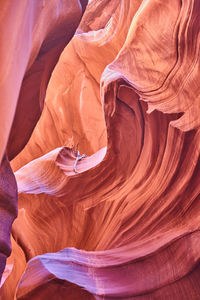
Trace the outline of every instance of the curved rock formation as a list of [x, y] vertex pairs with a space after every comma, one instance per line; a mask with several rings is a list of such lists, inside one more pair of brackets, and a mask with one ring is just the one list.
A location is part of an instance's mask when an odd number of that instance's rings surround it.
[[199, 277], [200, 273], [199, 255], [200, 234], [199, 230], [200, 192], [200, 141], [199, 68], [198, 64], [199, 42], [199, 0], [168, 1], [164, 2], [153, 0], [141, 1], [137, 0], [99, 1], [93, 0], [88, 6], [77, 33], [63, 52], [54, 70], [48, 87], [42, 115], [26, 147], [12, 162], [19, 191], [19, 214], [12, 227], [13, 249], [6, 271], [7, 277], [1, 289], [4, 299], [31, 299], [124, 299], [200, 299]]
[[7, 156], [10, 160], [16, 156], [24, 147], [29, 139], [34, 128], [40, 116], [45, 96], [47, 85], [53, 69], [63, 49], [73, 36], [82, 16], [87, 4], [87, 0], [59, 1], [53, 1], [49, 2], [36, 0], [28, 2], [23, 0], [19, 3], [10, 1], [0, 3], [1, 17], [0, 35], [1, 43], [0, 59], [1, 59], [0, 75], [1, 79], [0, 84], [1, 95], [0, 124], [0, 135], [1, 139], [0, 156], [1, 167], [0, 172], [1, 177], [0, 184], [1, 204], [0, 213], [1, 217], [0, 224], [0, 279], [5, 265], [5, 259], [10, 253], [10, 239], [9, 234], [13, 220], [16, 216], [16, 198], [17, 190], [13, 172], [11, 171]]

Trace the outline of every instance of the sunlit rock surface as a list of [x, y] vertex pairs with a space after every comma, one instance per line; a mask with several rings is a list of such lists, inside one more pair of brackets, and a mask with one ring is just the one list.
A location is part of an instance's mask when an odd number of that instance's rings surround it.
[[[1, 289], [2, 299], [146, 299], [200, 299], [200, 233], [199, 229], [200, 219], [200, 105], [199, 58], [200, 0], [141, 1], [129, 0], [101, 1], [93, 0], [88, 6], [75, 36], [63, 51], [53, 72], [48, 86], [42, 114], [27, 145], [11, 163], [18, 186], [18, 216], [12, 227], [12, 252], [7, 262]], [[10, 143], [16, 145], [13, 136]], [[10, 169], [11, 180], [15, 181]], [[12, 200], [17, 197], [12, 193]], [[32, 97], [31, 92], [25, 92]]]
[[[24, 147], [29, 139], [34, 128], [40, 116], [44, 103], [47, 85], [53, 70], [63, 49], [73, 36], [81, 19], [83, 13], [86, 7], [87, 0], [77, 1], [79, 0], [50, 1], [32, 0], [8, 1], [1, 1], [0, 6], [0, 58], [1, 62], [0, 69], [0, 89], [1, 93], [0, 102], [0, 189], [0, 279], [5, 265], [6, 257], [10, 255], [11, 248], [10, 241], [10, 232], [12, 223], [17, 214], [17, 188], [14, 176], [8, 161], [15, 157]], [[11, 270], [10, 264], [4, 273], [8, 275]], [[10, 295], [6, 294], [4, 298], [8, 299]], [[2, 282], [6, 279], [4, 275]]]

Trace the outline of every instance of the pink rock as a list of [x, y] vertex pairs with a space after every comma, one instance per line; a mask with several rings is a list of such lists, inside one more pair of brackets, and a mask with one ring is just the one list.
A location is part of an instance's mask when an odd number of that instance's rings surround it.
[[46, 93], [43, 112], [26, 146], [12, 161], [19, 192], [18, 205], [18, 216], [12, 226], [12, 250], [5, 273], [6, 279], [1, 287], [2, 299], [44, 300], [49, 299], [177, 299], [200, 299], [199, 268], [200, 176], [199, 59], [199, 0], [170, 1], [165, 2], [152, 0], [104, 1], [93, 0], [88, 6], [76, 34], [62, 53], [53, 71]]

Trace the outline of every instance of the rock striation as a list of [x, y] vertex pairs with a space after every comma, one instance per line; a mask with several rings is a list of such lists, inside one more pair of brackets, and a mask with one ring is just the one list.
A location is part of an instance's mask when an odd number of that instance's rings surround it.
[[[166, 2], [151, 0], [128, 0], [102, 1], [94, 0], [89, 3], [75, 35], [63, 51], [56, 65], [55, 60], [44, 89], [45, 99], [41, 116], [35, 128], [27, 126], [27, 137], [21, 137], [21, 121], [15, 117], [8, 144], [9, 158], [15, 157], [11, 162], [18, 188], [18, 216], [12, 225], [12, 252], [5, 268], [1, 290], [2, 299], [36, 300], [55, 299], [177, 299], [199, 299], [200, 295], [200, 256], [199, 252], [200, 244], [200, 145], [199, 54], [200, 0], [170, 0]], [[16, 205], [14, 204], [15, 213], [6, 215], [4, 211], [6, 238], [8, 242], [10, 226], [16, 216]], [[9, 162], [4, 158], [1, 171], [10, 174], [10, 186], [15, 186], [15, 180], [11, 170], [5, 169]], [[22, 99], [33, 96], [29, 87], [26, 93], [21, 86]], [[12, 198], [12, 203], [16, 201], [15, 188], [5, 198]], [[5, 183], [0, 181], [0, 188], [5, 191]], [[41, 105], [38, 93], [35, 101]], [[72, 20], [73, 13], [69, 11], [69, 20]], [[21, 144], [17, 145], [12, 133]], [[35, 110], [36, 104], [30, 100]]]
[[0, 84], [1, 96], [0, 103], [1, 107], [0, 112], [0, 136], [1, 140], [0, 153], [0, 160], [1, 164], [0, 173], [0, 278], [5, 265], [5, 261], [11, 250], [10, 245], [10, 235], [11, 225], [17, 214], [17, 188], [14, 176], [9, 164], [9, 160], [13, 159], [24, 147], [28, 141], [35, 126], [39, 118], [43, 107], [48, 81], [62, 51], [73, 36], [80, 21], [87, 4], [87, 0], [59, 1], [28, 1], [22, 0], [20, 3], [11, 1], [1, 1], [0, 6], [1, 23], [0, 30], [1, 41], [0, 52], [1, 65], [0, 70]]

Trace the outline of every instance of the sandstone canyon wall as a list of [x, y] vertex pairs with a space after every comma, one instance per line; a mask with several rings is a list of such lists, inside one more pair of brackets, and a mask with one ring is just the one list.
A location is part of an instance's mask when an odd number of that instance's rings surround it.
[[[2, 132], [1, 199], [1, 241], [2, 273], [6, 256], [10, 253], [10, 229], [12, 249], [3, 274], [0, 293], [3, 300], [18, 299], [37, 300], [56, 299], [186, 299], [200, 299], [200, 233], [199, 229], [200, 213], [200, 89], [199, 74], [200, 0], [171, 0], [167, 1], [147, 0], [92, 0], [88, 5], [76, 33], [72, 38], [88, 1], [55, 1], [43, 2], [44, 16], [40, 16], [42, 8], [38, 9], [36, 4], [41, 5], [41, 1], [36, 1], [30, 6], [16, 9], [13, 5], [3, 7], [5, 17], [7, 10], [13, 8], [17, 26], [13, 34], [17, 40], [17, 29], [21, 31], [23, 16], [27, 16], [29, 50], [23, 53], [23, 44], [28, 42], [22, 38], [22, 45], [14, 41], [3, 54], [6, 58], [5, 62], [13, 69], [13, 64], [9, 59], [20, 55], [22, 61], [16, 60], [16, 74], [9, 75], [7, 80], [8, 86], [6, 91], [9, 101], [2, 98], [2, 123], [8, 127]], [[16, 208], [17, 188], [18, 192], [18, 218]], [[36, 25], [28, 29], [29, 21]], [[4, 155], [6, 143], [8, 157]], [[15, 26], [11, 22], [7, 28]], [[12, 160], [10, 169], [8, 159]], [[13, 76], [13, 82], [8, 81]]]

